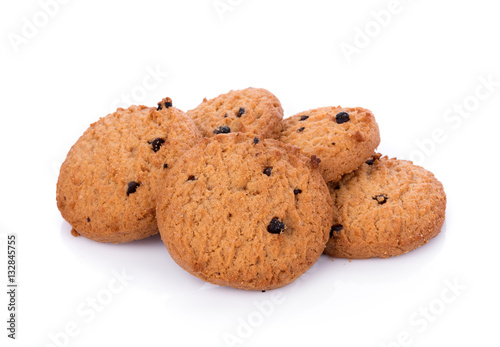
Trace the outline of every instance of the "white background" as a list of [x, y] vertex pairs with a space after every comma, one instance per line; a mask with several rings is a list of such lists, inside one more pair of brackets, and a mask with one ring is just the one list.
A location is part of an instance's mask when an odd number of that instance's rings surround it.
[[[212, 0], [180, 1], [63, 1], [44, 10], [43, 1], [3, 1], [0, 9], [1, 35], [1, 103], [0, 284], [6, 292], [6, 234], [18, 234], [18, 340], [12, 341], [6, 337], [7, 295], [0, 295], [1, 346], [282, 346], [286, 345], [387, 346], [497, 345], [500, 307], [498, 266], [500, 189], [498, 184], [500, 87], [499, 8], [492, 0], [459, 1], [401, 0], [395, 8], [390, 0], [336, 1], [305, 1], [221, 0], [231, 8], [219, 15]], [[307, 274], [288, 287], [263, 293], [243, 291], [209, 285], [183, 271], [173, 262], [158, 237], [125, 245], [102, 244], [70, 236], [70, 226], [62, 219], [56, 207], [55, 192], [58, 168], [71, 146], [92, 122], [128, 103], [154, 105], [166, 95], [183, 111], [196, 107], [203, 98], [250, 86], [267, 88], [279, 97], [287, 115], [322, 106], [362, 106], [374, 111], [383, 137], [379, 152], [415, 161], [432, 171], [444, 184], [448, 199], [447, 218], [442, 233], [425, 246], [406, 255], [386, 260], [347, 261], [323, 256]], [[461, 115], [449, 111], [465, 103], [468, 110]], [[115, 272], [127, 274], [123, 283], [116, 281]], [[97, 308], [89, 307], [87, 299], [97, 298]], [[489, 91], [480, 79], [494, 81]], [[356, 53], [342, 53], [349, 44]]]

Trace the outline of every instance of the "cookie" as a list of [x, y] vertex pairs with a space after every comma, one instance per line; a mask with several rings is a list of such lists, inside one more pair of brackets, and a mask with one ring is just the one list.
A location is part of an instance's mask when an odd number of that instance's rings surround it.
[[187, 112], [189, 116], [193, 119], [205, 137], [212, 137], [218, 134], [222, 134], [239, 132], [252, 134], [260, 139], [271, 138], [276, 139], [281, 131], [283, 112], [280, 102], [274, 95], [265, 89], [251, 88], [232, 91], [209, 100], [205, 98], [201, 104], [196, 108]]
[[337, 184], [329, 184], [330, 192], [334, 202], [334, 220], [329, 241], [324, 252], [333, 257], [359, 259], [377, 257], [384, 258], [404, 254], [425, 244], [440, 232], [445, 218], [446, 196], [442, 185], [432, 173], [407, 161], [387, 158], [377, 155], [366, 162], [356, 171], [347, 175]]
[[317, 168], [317, 159], [304, 157], [297, 148], [269, 139], [261, 139], [245, 134], [237, 133], [206, 138], [182, 156], [162, 182], [162, 191], [158, 197], [157, 216], [161, 237], [174, 261], [191, 274], [214, 284], [249, 290], [265, 290], [281, 287], [294, 281], [315, 263], [323, 251], [327, 241], [333, 215], [331, 198], [328, 189]]
[[173, 107], [170, 98], [165, 98], [156, 109], [144, 106], [132, 106], [127, 109], [122, 108], [92, 124], [72, 147], [61, 167], [57, 187], [57, 205], [62, 215], [74, 229], [71, 234], [76, 235], [80, 234], [90, 239], [101, 242], [122, 243], [145, 238], [158, 232], [155, 216], [156, 187], [159, 179], [169, 171], [181, 154], [192, 147], [201, 139], [201, 135], [192, 120], [183, 112]]
[[342, 176], [355, 170], [372, 155], [380, 142], [379, 128], [371, 111], [361, 108], [324, 107], [302, 112], [284, 120], [283, 127], [279, 140], [283, 142], [297, 146], [308, 156], [315, 155], [321, 160], [319, 168], [326, 182], [339, 181]]

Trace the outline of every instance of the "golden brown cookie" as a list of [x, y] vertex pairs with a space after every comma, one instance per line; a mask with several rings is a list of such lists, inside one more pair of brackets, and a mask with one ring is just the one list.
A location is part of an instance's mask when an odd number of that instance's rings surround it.
[[317, 159], [304, 157], [297, 148], [270, 139], [264, 140], [248, 135], [237, 133], [204, 139], [196, 146], [184, 154], [162, 182], [163, 190], [158, 197], [157, 216], [161, 237], [173, 259], [188, 272], [211, 283], [249, 290], [263, 290], [277, 288], [292, 282], [309, 269], [322, 253], [327, 242], [332, 220], [332, 202], [328, 189], [317, 168]]
[[268, 138], [277, 138], [282, 126], [283, 110], [279, 100], [271, 93], [265, 89], [253, 88], [249, 88], [242, 90], [234, 90], [210, 100], [204, 99], [202, 103], [196, 108], [187, 112], [189, 116], [193, 119], [205, 137], [212, 137], [218, 134], [233, 133], [237, 132], [248, 133], [263, 139]]
[[333, 257], [359, 259], [375, 257], [385, 258], [406, 253], [425, 244], [440, 232], [445, 219], [446, 197], [442, 184], [428, 171], [407, 161], [377, 156], [366, 161], [357, 171], [347, 175], [337, 184], [328, 184], [334, 203], [334, 221], [325, 253]]
[[283, 127], [279, 140], [283, 142], [297, 146], [308, 156], [313, 155], [317, 156], [321, 161], [319, 168], [326, 182], [337, 182], [343, 175], [355, 170], [373, 154], [380, 141], [379, 128], [371, 111], [361, 108], [324, 107], [303, 112], [284, 120]]
[[120, 108], [114, 113], [102, 118], [90, 126], [70, 150], [65, 161], [62, 165], [57, 185], [57, 205], [62, 215], [74, 229], [73, 234], [80, 234], [90, 239], [101, 242], [122, 243], [145, 238], [158, 232], [155, 216], [156, 185], [160, 177], [166, 174], [183, 152], [192, 147], [201, 139], [201, 135], [192, 120], [184, 112], [172, 107], [171, 99], [165, 98], [159, 105], [157, 110], [144, 106], [132, 106], [127, 109]]

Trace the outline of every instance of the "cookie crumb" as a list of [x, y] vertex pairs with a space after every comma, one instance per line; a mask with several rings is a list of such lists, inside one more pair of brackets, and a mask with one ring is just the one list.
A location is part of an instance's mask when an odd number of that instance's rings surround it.
[[354, 137], [358, 142], [362, 142], [366, 140], [365, 139], [361, 132], [357, 131], [354, 133]]
[[317, 168], [319, 165], [321, 161], [321, 159], [320, 159], [314, 155], [312, 155], [311, 158], [311, 163], [313, 168]]

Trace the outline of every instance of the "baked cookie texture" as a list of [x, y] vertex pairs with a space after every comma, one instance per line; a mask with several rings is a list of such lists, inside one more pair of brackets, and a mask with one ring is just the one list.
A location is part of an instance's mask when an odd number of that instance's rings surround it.
[[376, 155], [365, 163], [356, 171], [347, 175], [337, 184], [328, 184], [334, 204], [334, 220], [329, 240], [324, 253], [339, 258], [361, 259], [375, 257], [385, 258], [406, 253], [425, 244], [440, 232], [445, 219], [446, 197], [443, 186], [432, 173], [407, 161], [387, 158]]
[[331, 198], [328, 189], [317, 168], [317, 159], [303, 156], [298, 148], [269, 139], [263, 140], [253, 136], [238, 133], [205, 138], [196, 146], [184, 154], [162, 182], [162, 190], [158, 197], [157, 216], [161, 237], [174, 261], [191, 274], [214, 284], [249, 290], [264, 290], [282, 287], [295, 280], [314, 264], [323, 251], [329, 235], [333, 215]]
[[92, 124], [71, 148], [61, 168], [57, 185], [57, 204], [62, 216], [73, 226], [72, 235], [80, 234], [90, 239], [101, 242], [122, 243], [145, 238], [158, 232], [155, 214], [156, 187], [161, 177], [165, 175], [184, 152], [192, 147], [201, 139], [201, 135], [193, 121], [183, 112], [173, 107], [171, 99], [165, 97], [156, 109], [144, 106], [132, 106], [127, 109], [122, 108]]
[[252, 134], [260, 139], [271, 138], [276, 139], [281, 131], [283, 115], [283, 111], [280, 101], [270, 92], [264, 89], [256, 88], [248, 88], [243, 90], [234, 90], [209, 100], [205, 98], [199, 106], [187, 113], [196, 123], [204, 137], [212, 137], [218, 134], [222, 134], [239, 132]]
[[319, 167], [321, 173], [326, 182], [338, 182], [342, 176], [355, 170], [372, 155], [380, 142], [379, 128], [371, 111], [360, 107], [352, 108], [344, 108], [340, 107], [324, 107], [302, 112], [283, 121], [283, 128], [279, 138], [280, 141], [297, 146], [308, 156], [315, 155], [321, 160]]

